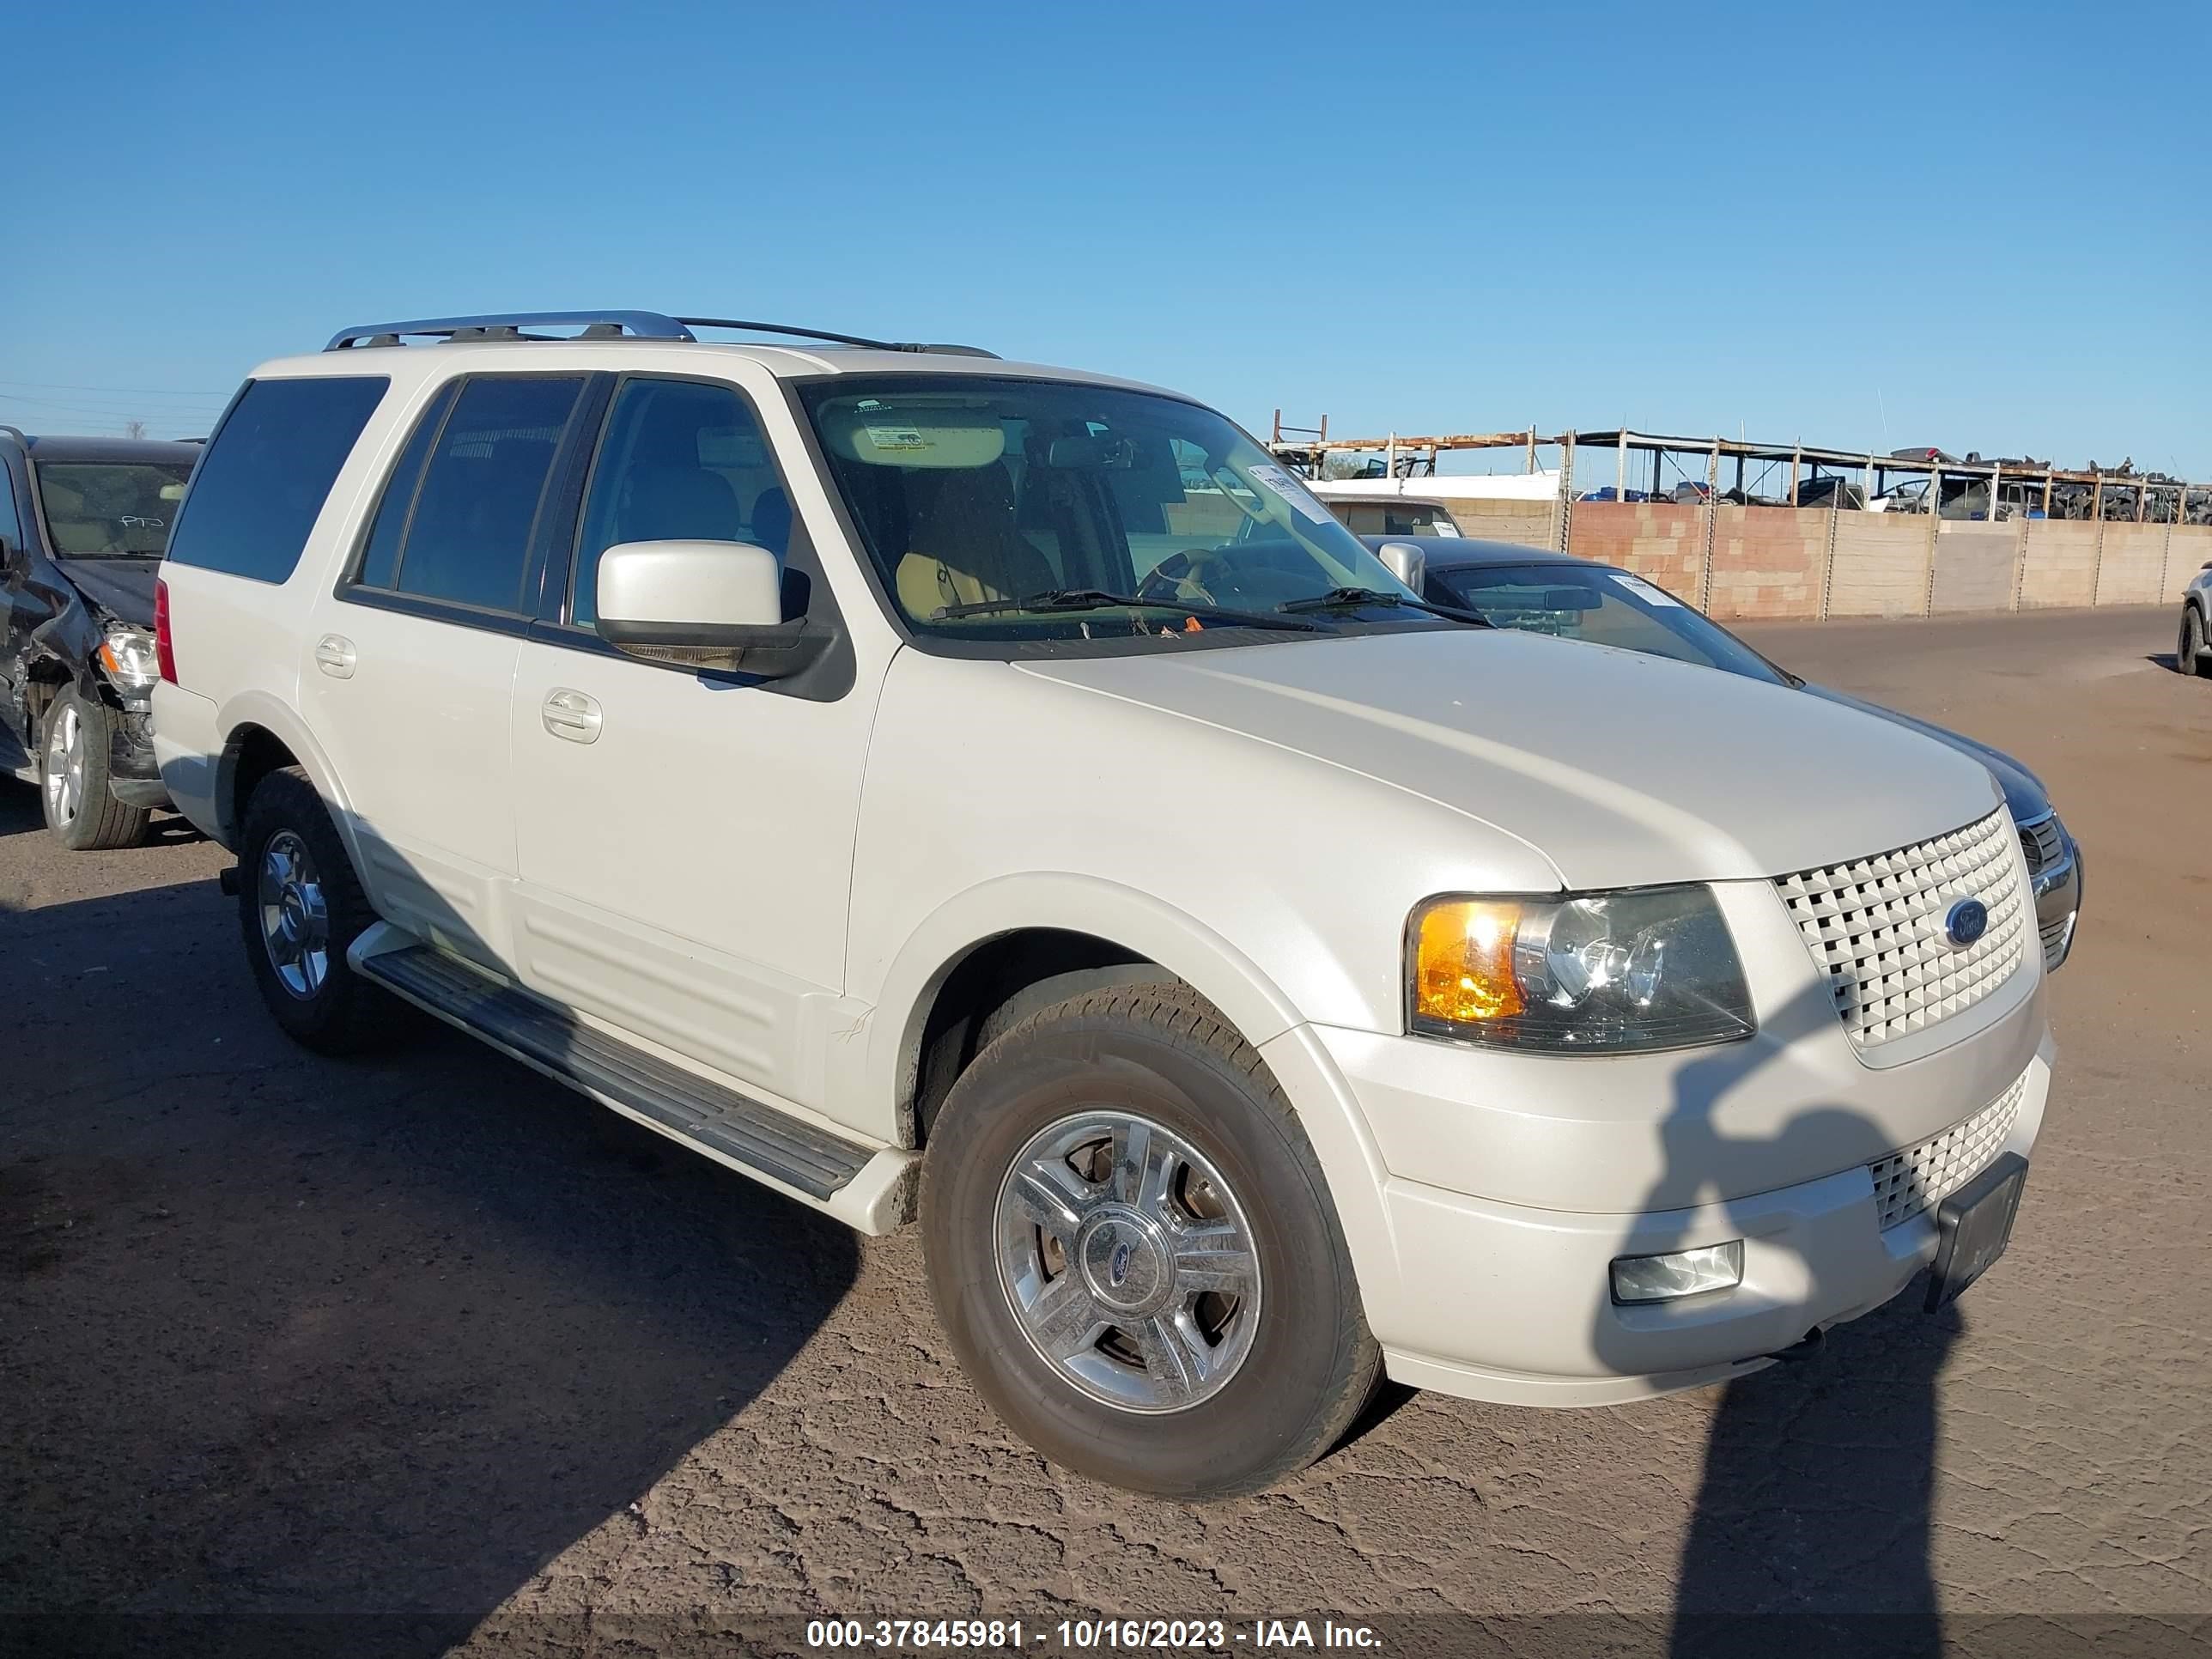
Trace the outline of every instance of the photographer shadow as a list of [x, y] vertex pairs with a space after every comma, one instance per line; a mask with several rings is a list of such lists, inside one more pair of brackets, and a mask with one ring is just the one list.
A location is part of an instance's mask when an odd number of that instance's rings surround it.
[[[1926, 1316], [1917, 1283], [1872, 1311], [1822, 1275], [1832, 1252], [1790, 1257], [1806, 1278], [1790, 1304], [1820, 1310], [1818, 1318], [1854, 1318], [1847, 1340], [1826, 1344], [1817, 1326], [1775, 1331], [1779, 1363], [1729, 1379], [1712, 1421], [1698, 1498], [1679, 1569], [1668, 1651], [1682, 1657], [1938, 1654], [1944, 1632], [1929, 1559], [1937, 1434], [1937, 1380], [1961, 1327], [1954, 1308]], [[1771, 1133], [1730, 1127], [1752, 1114], [1741, 1102], [1744, 1051], [1733, 1047], [1686, 1061], [1675, 1074], [1674, 1104], [1661, 1129], [1662, 1169], [1641, 1211], [1665, 1213], [1657, 1229], [1639, 1228], [1623, 1253], [1658, 1254], [1742, 1237], [1753, 1246], [1774, 1227], [1774, 1212], [1760, 1196], [1812, 1170], [1833, 1170], [1834, 1202], [1850, 1204], [1863, 1167], [1895, 1152], [1895, 1135], [1856, 1111], [1828, 1104], [1801, 1110]], [[1827, 987], [1816, 985], [1762, 1022], [1753, 1076], [1778, 1063], [1790, 1043], [1837, 1020]], [[1601, 1361], [1637, 1370], [1622, 1310], [1602, 1310], [1595, 1346]], [[1755, 1195], [1715, 1200], [1714, 1190]]]

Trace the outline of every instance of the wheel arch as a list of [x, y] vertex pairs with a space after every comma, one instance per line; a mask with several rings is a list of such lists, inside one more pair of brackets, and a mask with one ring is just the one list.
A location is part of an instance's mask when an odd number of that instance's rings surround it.
[[1022, 1000], [1021, 1012], [1110, 983], [1176, 979], [1199, 991], [1255, 1048], [1299, 1023], [1300, 1016], [1284, 994], [1244, 953], [1195, 920], [1147, 894], [1096, 878], [1055, 873], [1000, 878], [949, 900], [915, 930], [891, 963], [878, 996], [868, 1057], [870, 1093], [891, 1102], [901, 1145], [921, 1145], [935, 1107], [973, 1054], [972, 1040], [992, 1012]]
[[252, 787], [270, 770], [295, 764], [303, 770], [328, 809], [357, 875], [366, 878], [366, 867], [349, 800], [325, 751], [289, 708], [264, 695], [248, 693], [224, 706], [220, 728], [225, 735], [216, 765], [215, 805], [222, 841], [234, 848]]

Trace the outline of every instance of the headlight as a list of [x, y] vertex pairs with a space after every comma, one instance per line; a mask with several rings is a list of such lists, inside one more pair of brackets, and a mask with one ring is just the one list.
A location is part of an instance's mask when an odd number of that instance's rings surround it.
[[125, 625], [109, 629], [97, 653], [100, 667], [120, 690], [140, 693], [150, 690], [160, 678], [155, 640], [150, 633]]
[[1443, 896], [1425, 902], [1411, 918], [1407, 935], [1408, 1026], [1418, 1033], [1551, 1053], [1655, 1051], [1737, 1040], [1752, 1035], [1755, 1025], [1745, 978], [1727, 927], [1709, 888], [1687, 885], [1540, 899]]

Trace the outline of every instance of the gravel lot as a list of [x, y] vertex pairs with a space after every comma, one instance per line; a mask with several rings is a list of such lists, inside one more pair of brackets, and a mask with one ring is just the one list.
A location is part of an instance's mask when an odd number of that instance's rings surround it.
[[[2062, 1057], [2053, 1103], [2011, 1255], [1948, 1316], [1891, 1310], [1842, 1332], [1813, 1363], [1638, 1407], [1545, 1414], [1395, 1394], [1355, 1440], [1285, 1490], [1205, 1510], [1135, 1499], [1048, 1468], [1001, 1428], [951, 1365], [932, 1319], [913, 1238], [865, 1242], [458, 1037], [432, 1031], [402, 1057], [338, 1065], [295, 1051], [261, 1012], [215, 876], [227, 855], [183, 831], [132, 853], [71, 856], [50, 848], [28, 788], [0, 784], [0, 981], [18, 1033], [0, 1085], [0, 1650], [200, 1637], [213, 1649], [297, 1651], [309, 1629], [390, 1653], [675, 1650], [751, 1614], [1253, 1617], [1325, 1612], [1395, 1619], [1394, 1645], [1546, 1651], [1664, 1644], [1672, 1613], [1890, 1613], [1899, 1636], [1968, 1638], [1996, 1613], [2044, 1614], [2043, 1635], [2086, 1650], [2093, 1617], [2179, 1647], [2212, 1630], [2212, 1206], [2205, 1201], [2212, 1056], [2212, 685], [2170, 673], [2171, 611], [1746, 630], [1790, 666], [1994, 741], [2039, 768], [2086, 849], [2090, 920], [2054, 994]], [[147, 1625], [82, 1623], [90, 1610], [149, 1616]]]

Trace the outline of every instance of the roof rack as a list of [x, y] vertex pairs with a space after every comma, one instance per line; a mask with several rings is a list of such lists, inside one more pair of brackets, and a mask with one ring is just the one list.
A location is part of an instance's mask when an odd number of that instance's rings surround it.
[[[888, 350], [994, 358], [997, 355], [980, 348], [955, 344], [897, 342], [769, 323], [708, 318], [677, 318], [643, 310], [514, 313], [383, 323], [343, 329], [331, 338], [325, 351], [398, 345], [411, 337], [435, 337], [448, 342], [598, 340], [624, 338], [696, 341], [695, 328], [729, 329]], [[581, 331], [574, 336], [525, 332], [543, 328], [571, 328]]]

